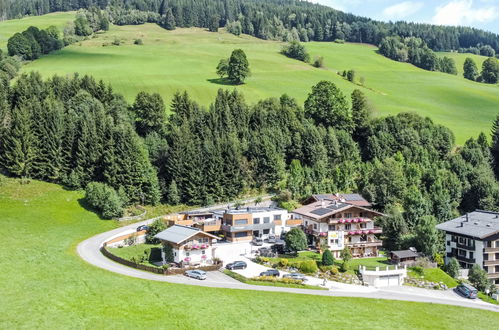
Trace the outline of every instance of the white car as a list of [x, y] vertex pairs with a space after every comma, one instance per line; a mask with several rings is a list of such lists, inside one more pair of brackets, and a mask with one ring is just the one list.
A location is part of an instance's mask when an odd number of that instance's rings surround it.
[[201, 270], [189, 270], [185, 272], [184, 275], [189, 277], [201, 280], [205, 280], [207, 277], [206, 272]]

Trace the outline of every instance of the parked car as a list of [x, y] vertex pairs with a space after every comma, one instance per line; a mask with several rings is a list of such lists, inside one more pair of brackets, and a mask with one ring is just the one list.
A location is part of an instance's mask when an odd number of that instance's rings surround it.
[[276, 243], [276, 239], [277, 239], [275, 234], [269, 234], [268, 239], [268, 243]]
[[264, 242], [262, 238], [256, 237], [254, 237], [252, 241], [252, 244], [256, 246], [262, 246]]
[[246, 262], [242, 261], [236, 261], [231, 263], [230, 263], [226, 265], [226, 269], [231, 270], [239, 269], [243, 269], [247, 268], [247, 266]]
[[189, 270], [185, 272], [184, 275], [189, 277], [201, 280], [205, 280], [207, 278], [206, 273], [205, 271], [199, 270]]
[[304, 274], [293, 272], [295, 273], [291, 273], [283, 275], [283, 278], [288, 278], [296, 280], [305, 281], [306, 281], [306, 278]]
[[138, 232], [141, 231], [145, 231], [144, 230], [146, 231], [149, 230], [149, 226], [145, 225], [142, 225], [136, 228], [137, 233]]
[[478, 293], [477, 289], [472, 286], [465, 283], [461, 283], [456, 289], [457, 291], [465, 297], [471, 299], [476, 299], [477, 297], [477, 293]]
[[269, 276], [278, 277], [280, 276], [280, 272], [278, 270], [274, 269], [270, 269], [263, 272], [261, 272], [259, 276]]

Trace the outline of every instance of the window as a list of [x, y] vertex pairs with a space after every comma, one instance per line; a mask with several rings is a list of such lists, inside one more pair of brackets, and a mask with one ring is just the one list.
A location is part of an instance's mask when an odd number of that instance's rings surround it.
[[346, 224], [345, 226], [345, 230], [350, 230], [351, 228], [351, 224]]
[[352, 213], [345, 213], [345, 218], [352, 218]]
[[264, 217], [264, 223], [270, 223], [270, 217]]
[[466, 251], [461, 249], [458, 249], [458, 255], [462, 257], [466, 257]]
[[174, 254], [175, 258], [177, 255], [175, 251]]
[[362, 212], [360, 212], [359, 215], [359, 217], [362, 217], [360, 218], [364, 217], [364, 213]]
[[234, 237], [239, 238], [246, 237], [247, 235], [247, 233], [245, 232], [236, 232], [234, 235]]
[[260, 224], [260, 218], [254, 218], [253, 221], [254, 224]]
[[331, 245], [338, 245], [338, 239], [331, 239], [330, 242]]
[[329, 225], [329, 231], [335, 231], [336, 230], [336, 226], [334, 225]]
[[313, 227], [315, 229], [317, 229], [317, 224], [314, 224]]
[[190, 254], [190, 252], [186, 252], [186, 256], [189, 256]]
[[243, 225], [248, 224], [248, 220], [246, 219], [238, 219], [240, 220], [235, 220], [235, 224], [238, 225]]
[[263, 232], [264, 235], [269, 234], [270, 230], [268, 229], [264, 229]]
[[205, 250], [202, 250], [202, 254], [204, 255], [205, 254]]
[[469, 252], [469, 258], [472, 259], [474, 258], [474, 253], [473, 252]]
[[361, 223], [360, 226], [360, 228], [364, 229], [365, 227], [366, 229], [366, 223]]
[[275, 215], [274, 216], [274, 221], [279, 220], [281, 220], [281, 215], [279, 214]]

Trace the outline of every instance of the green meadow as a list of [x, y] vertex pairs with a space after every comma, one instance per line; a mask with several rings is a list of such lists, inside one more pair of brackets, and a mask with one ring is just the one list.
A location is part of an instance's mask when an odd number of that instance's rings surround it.
[[10, 37], [15, 33], [23, 31], [30, 26], [35, 26], [41, 29], [47, 28], [52, 25], [59, 27], [62, 31], [63, 26], [69, 21], [74, 20], [75, 12], [60, 12], [58, 13], [53, 13], [41, 16], [30, 16], [19, 19], [14, 19], [0, 22], [0, 49], [6, 50], [7, 46], [7, 42]]
[[57, 185], [35, 181], [21, 186], [19, 180], [0, 177], [0, 232], [2, 239], [0, 243], [0, 329], [36, 328], [55, 329], [107, 328], [111, 329], [132, 328], [205, 328], [209, 329], [236, 328], [367, 328], [371, 329], [402, 328], [416, 328], [453, 329], [468, 328], [471, 319], [475, 328], [488, 328], [499, 321], [499, 313], [441, 305], [356, 298], [338, 298], [251, 291], [209, 288], [147, 281], [115, 274], [87, 264], [77, 256], [76, 247], [79, 242], [96, 234], [117, 227], [115, 222], [103, 220], [80, 205], [83, 193], [68, 191]]
[[[129, 101], [133, 101], [138, 91], [159, 92], [168, 104], [175, 92], [186, 90], [197, 101], [206, 106], [213, 102], [218, 88], [239, 89], [250, 104], [267, 97], [278, 97], [285, 93], [295, 98], [301, 103], [305, 100], [312, 86], [321, 80], [332, 80], [348, 95], [355, 87], [363, 90], [370, 100], [376, 115], [388, 115], [407, 111], [416, 112], [452, 129], [459, 144], [482, 131], [489, 132], [492, 122], [499, 111], [499, 87], [467, 81], [462, 76], [462, 63], [469, 54], [444, 53], [456, 59], [460, 74], [456, 76], [435, 72], [424, 71], [409, 64], [392, 61], [378, 54], [376, 47], [363, 44], [344, 44], [311, 42], [305, 44], [312, 56], [324, 56], [325, 68], [317, 69], [308, 64], [287, 58], [279, 53], [283, 43], [262, 40], [245, 35], [238, 37], [224, 32], [212, 33], [196, 28], [167, 31], [154, 24], [146, 24], [138, 26], [111, 26], [111, 30], [25, 65], [23, 71], [39, 71], [46, 77], [56, 74], [63, 75], [74, 73], [90, 74], [109, 83]], [[221, 58], [228, 57], [234, 48], [242, 48], [248, 56], [252, 74], [245, 84], [240, 86], [225, 85], [217, 77], [214, 69]], [[354, 68], [359, 82], [361, 77], [365, 82], [365, 87], [355, 85], [343, 79], [336, 72]], [[38, 18], [46, 25], [55, 18], [45, 19], [49, 15]], [[479, 67], [485, 58], [474, 56]], [[58, 15], [65, 17], [71, 14], [53, 14], [60, 21], [64, 21]], [[142, 39], [143, 45], [134, 45], [134, 39]], [[116, 38], [122, 42], [120, 46], [111, 45]], [[0, 31], [3, 27], [7, 22], [0, 23]]]

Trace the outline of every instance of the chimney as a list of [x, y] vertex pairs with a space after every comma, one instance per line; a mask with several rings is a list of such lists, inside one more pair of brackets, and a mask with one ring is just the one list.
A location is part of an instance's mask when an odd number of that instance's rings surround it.
[[324, 208], [325, 206], [325, 202], [322, 198], [321, 203], [321, 207]]
[[466, 215], [466, 219], [463, 221], [468, 222], [469, 220], [469, 216], [467, 212]]
[[464, 222], [461, 222], [459, 227], [464, 227]]

